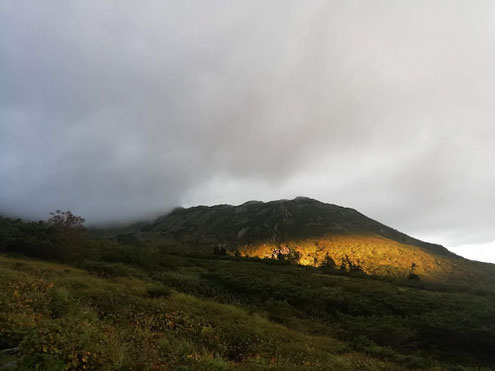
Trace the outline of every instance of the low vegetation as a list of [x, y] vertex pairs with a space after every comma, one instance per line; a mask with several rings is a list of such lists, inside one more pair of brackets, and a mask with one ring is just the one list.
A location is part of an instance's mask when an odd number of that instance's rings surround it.
[[293, 253], [279, 259], [265, 259], [218, 252], [209, 255], [179, 254], [135, 240], [119, 241], [93, 238], [82, 229], [65, 228], [52, 222], [30, 223], [2, 218], [0, 224], [0, 349], [0, 364], [19, 369], [62, 370], [152, 370], [156, 369], [235, 370], [277, 369], [282, 370], [382, 370], [426, 370], [491, 369], [495, 361], [495, 295], [489, 290], [476, 289], [470, 290], [423, 278], [422, 271], [410, 262], [405, 276], [379, 276], [357, 268], [352, 256], [343, 257], [346, 266], [332, 255], [323, 255], [320, 267], [293, 264], [302, 257]]

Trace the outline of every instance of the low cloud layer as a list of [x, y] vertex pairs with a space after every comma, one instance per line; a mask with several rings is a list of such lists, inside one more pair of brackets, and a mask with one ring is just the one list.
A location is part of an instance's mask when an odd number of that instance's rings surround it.
[[69, 209], [94, 223], [129, 220], [161, 213], [176, 205], [240, 203], [250, 199], [269, 200], [303, 195], [351, 207], [414, 236], [444, 243], [449, 247], [478, 245], [475, 258], [495, 261], [491, 242], [495, 240], [495, 173], [490, 167], [495, 158], [495, 26], [493, 1], [286, 1], [118, 1], [51, 1], [37, 4], [21, 0], [0, 3], [0, 213], [43, 219], [54, 209]]

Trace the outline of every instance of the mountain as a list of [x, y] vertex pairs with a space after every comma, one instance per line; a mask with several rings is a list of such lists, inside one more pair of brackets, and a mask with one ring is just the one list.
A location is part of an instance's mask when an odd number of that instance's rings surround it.
[[250, 201], [238, 206], [226, 205], [219, 205], [210, 207], [200, 206], [186, 209], [178, 208], [166, 215], [159, 218], [145, 228], [167, 238], [176, 238], [182, 241], [189, 240], [204, 243], [214, 243], [220, 241], [227, 243], [232, 246], [261, 242], [284, 242], [331, 235], [371, 235], [380, 236], [398, 242], [422, 247], [441, 254], [451, 254], [448, 250], [439, 245], [430, 244], [418, 240], [369, 218], [355, 210], [330, 204], [323, 203], [313, 199], [304, 197], [298, 197], [292, 200], [281, 200], [264, 203], [260, 201]]
[[268, 202], [250, 201], [238, 206], [225, 205], [178, 208], [139, 229], [138, 235], [166, 248], [208, 253], [212, 252], [263, 258], [286, 259], [298, 264], [317, 266], [329, 264], [347, 270], [353, 269], [380, 276], [409, 277], [412, 273], [422, 279], [452, 284], [469, 285], [475, 282], [482, 286], [491, 287], [495, 284], [495, 270], [491, 264], [473, 262], [458, 256], [439, 245], [421, 241], [378, 222], [352, 209], [324, 203], [305, 197], [298, 197], [292, 200], [281, 200]]
[[265, 203], [250, 202], [240, 206], [221, 206], [178, 209], [154, 221], [90, 234], [81, 224], [81, 219], [69, 212], [59, 212], [47, 222], [29, 222], [0, 217], [0, 369], [79, 370], [335, 370], [491, 370], [495, 362], [495, 314], [494, 265], [474, 262], [459, 257], [440, 246], [422, 242], [372, 220], [356, 211], [303, 198]]

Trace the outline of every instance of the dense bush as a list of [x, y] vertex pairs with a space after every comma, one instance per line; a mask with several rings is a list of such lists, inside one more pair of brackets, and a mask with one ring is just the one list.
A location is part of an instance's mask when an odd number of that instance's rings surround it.
[[31, 222], [27, 223], [20, 220], [15, 220], [0, 217], [0, 250], [19, 253], [34, 257], [67, 262], [74, 262], [89, 256], [91, 252], [89, 235], [83, 225], [84, 219], [75, 216], [69, 212], [64, 212], [56, 211], [48, 221]]
[[171, 295], [172, 291], [170, 288], [163, 285], [155, 285], [157, 284], [150, 286], [147, 287], [147, 295], [153, 298], [167, 297]]
[[107, 342], [104, 335], [98, 327], [92, 322], [81, 322], [70, 320], [52, 320], [41, 322], [23, 338], [21, 345], [23, 352], [26, 356], [22, 361], [22, 366], [28, 369], [62, 370], [67, 369], [101, 369], [107, 364], [108, 360], [102, 350], [105, 346]]
[[114, 263], [104, 261], [96, 260], [85, 260], [80, 263], [80, 267], [99, 276], [108, 278], [110, 277], [133, 276], [142, 277], [146, 275], [138, 269], [130, 265], [118, 262]]

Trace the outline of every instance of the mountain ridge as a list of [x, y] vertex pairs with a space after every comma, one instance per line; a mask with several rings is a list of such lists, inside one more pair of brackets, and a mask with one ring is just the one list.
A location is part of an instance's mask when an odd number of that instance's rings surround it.
[[495, 291], [495, 266], [472, 261], [459, 256], [440, 245], [419, 240], [366, 216], [355, 209], [321, 202], [311, 198], [300, 196], [290, 200], [285, 199], [266, 202], [251, 200], [236, 206], [226, 204], [210, 206], [201, 205], [187, 208], [179, 207], [162, 216], [127, 233], [122, 233], [116, 237], [120, 242], [140, 240], [157, 247], [178, 253], [188, 253], [208, 255], [227, 255], [265, 259], [287, 260], [291, 263], [318, 267], [329, 265], [335, 269], [356, 270], [366, 274], [401, 279], [411, 277], [441, 284], [451, 284], [466, 287], [473, 285]]
[[[200, 205], [188, 208], [179, 207], [147, 224], [141, 229], [145, 231], [151, 230], [162, 235], [173, 234], [178, 235], [196, 232], [190, 227], [195, 224], [204, 236], [209, 236], [218, 231], [216, 227], [213, 233], [211, 226], [212, 222], [207, 220], [209, 227], [201, 226], [201, 218], [207, 218], [230, 216], [225, 222], [239, 228], [237, 240], [232, 234], [223, 235], [230, 243], [247, 242], [258, 239], [268, 239], [274, 242], [282, 242], [287, 238], [293, 238], [324, 235], [329, 233], [333, 234], [360, 233], [375, 233], [399, 242], [405, 242], [421, 247], [428, 248], [442, 254], [455, 254], [440, 245], [419, 240], [366, 216], [355, 209], [322, 202], [308, 197], [299, 196], [293, 199], [284, 199], [265, 202], [253, 200], [237, 205], [222, 204], [210, 206]], [[249, 236], [249, 231], [242, 232], [243, 228], [253, 228], [253, 223], [257, 223], [258, 230], [262, 232], [260, 236]], [[297, 219], [295, 223], [288, 219], [295, 214]], [[280, 232], [280, 225], [288, 224], [284, 230]], [[299, 228], [292, 234], [290, 227]], [[274, 234], [268, 236], [270, 228]], [[257, 216], [262, 220], [254, 220]], [[327, 220], [321, 220], [325, 215]], [[302, 211], [307, 213], [301, 216]], [[253, 217], [253, 213], [259, 214]], [[302, 225], [306, 222], [306, 226]]]

